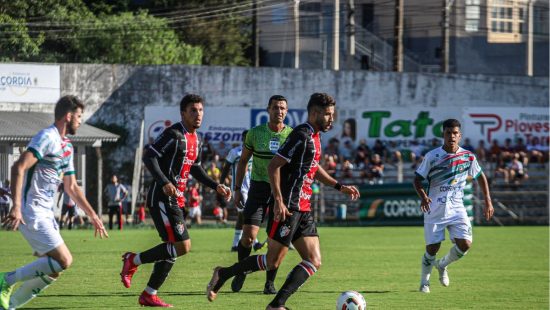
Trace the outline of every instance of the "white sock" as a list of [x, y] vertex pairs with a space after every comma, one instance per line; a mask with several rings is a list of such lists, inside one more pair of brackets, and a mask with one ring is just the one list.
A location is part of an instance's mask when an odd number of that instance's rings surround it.
[[236, 228], [234, 232], [233, 247], [238, 246], [238, 244], [241, 238], [242, 234], [242, 230], [238, 230]]
[[439, 262], [440, 267], [446, 267], [453, 262], [458, 260], [464, 256], [468, 252], [462, 252], [455, 244], [449, 251], [449, 252], [444, 258], [440, 260], [440, 264]]
[[152, 295], [156, 295], [157, 294], [157, 290], [154, 289], [148, 286], [146, 286], [145, 290], [148, 294]]
[[427, 252], [423, 255], [421, 265], [422, 269], [421, 278], [421, 283], [422, 285], [429, 284], [429, 281], [433, 265], [433, 263], [435, 260], [435, 256], [430, 255]]
[[17, 269], [13, 272], [7, 273], [5, 279], [6, 277], [6, 281], [10, 286], [18, 282], [29, 280], [39, 276], [52, 274], [57, 273], [63, 271], [63, 269], [59, 263], [54, 259], [50, 257], [47, 256], [39, 258], [33, 262]]
[[139, 253], [135, 255], [133, 259], [133, 261], [134, 265], [138, 266], [141, 265], [140, 253]]
[[253, 244], [255, 244], [260, 243], [258, 239], [257, 238], [255, 239]]
[[21, 307], [37, 296], [40, 293], [46, 289], [50, 285], [57, 279], [44, 275], [26, 281], [11, 295], [10, 299], [9, 308], [17, 308]]

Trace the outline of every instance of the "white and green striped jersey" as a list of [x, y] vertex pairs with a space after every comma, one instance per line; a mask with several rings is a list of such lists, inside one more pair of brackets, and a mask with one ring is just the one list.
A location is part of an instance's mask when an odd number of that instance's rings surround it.
[[74, 174], [75, 172], [73, 161], [73, 155], [74, 151], [71, 141], [65, 137], [61, 137], [56, 127], [53, 125], [42, 130], [32, 138], [27, 148], [39, 161], [28, 170], [25, 176], [23, 185], [22, 206], [22, 215], [25, 220], [31, 220], [37, 218], [54, 218], [54, 196], [64, 175]]
[[424, 223], [440, 223], [452, 218], [459, 213], [465, 212], [463, 200], [464, 194], [464, 189], [468, 176], [476, 178], [481, 174], [482, 170], [474, 154], [471, 152], [459, 147], [456, 153], [447, 153], [441, 146], [427, 153], [415, 173], [419, 176], [428, 181], [428, 194], [432, 201], [430, 205], [430, 211], [424, 215]]
[[[237, 165], [240, 160], [242, 153], [242, 144], [230, 150], [225, 160], [231, 165], [231, 169], [232, 179], [231, 189], [234, 189], [235, 185]], [[247, 166], [247, 170], [243, 179], [241, 187], [241, 194], [243, 194], [243, 198], [248, 196], [248, 192], [250, 185], [250, 177], [252, 169], [252, 157], [248, 162]], [[244, 199], [246, 202], [246, 198]]]

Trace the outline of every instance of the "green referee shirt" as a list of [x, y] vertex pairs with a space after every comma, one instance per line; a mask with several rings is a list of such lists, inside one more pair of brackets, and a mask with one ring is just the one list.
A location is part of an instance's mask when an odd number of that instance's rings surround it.
[[272, 158], [279, 148], [285, 141], [288, 136], [292, 131], [291, 127], [286, 125], [280, 132], [275, 132], [270, 129], [267, 123], [265, 124], [259, 125], [249, 130], [246, 136], [244, 146], [248, 149], [253, 152], [252, 170], [251, 179], [257, 181], [269, 182], [269, 178], [267, 168]]

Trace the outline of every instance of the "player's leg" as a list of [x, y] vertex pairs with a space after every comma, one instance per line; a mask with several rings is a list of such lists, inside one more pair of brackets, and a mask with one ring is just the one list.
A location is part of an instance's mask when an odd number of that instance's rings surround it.
[[461, 259], [467, 252], [470, 249], [472, 241], [472, 228], [468, 217], [465, 215], [447, 227], [449, 231], [450, 239], [453, 240], [454, 245], [450, 249], [448, 253], [441, 259], [436, 260], [434, 264], [438, 270], [440, 283], [444, 286], [449, 286], [450, 282], [447, 269], [448, 265]]
[[231, 251], [233, 252], [238, 250], [238, 245], [242, 236], [243, 232], [243, 224], [244, 218], [241, 210], [238, 209], [237, 212], [238, 217], [235, 225], [234, 236], [232, 244]]
[[[292, 224], [290, 234], [295, 248], [301, 256], [302, 260], [299, 264], [294, 267], [288, 275], [285, 281], [274, 298], [266, 309], [276, 309], [284, 306], [288, 298], [298, 290], [321, 266], [321, 256], [319, 238], [312, 214], [309, 212], [295, 212], [291, 217], [295, 218]], [[285, 228], [279, 229], [279, 235], [285, 232]], [[287, 246], [287, 249], [290, 243], [290, 239]]]
[[116, 207], [110, 206], [108, 206], [108, 211], [109, 225], [109, 229], [112, 230], [113, 228], [113, 218], [117, 210], [116, 211]]
[[123, 224], [122, 214], [123, 212], [122, 203], [118, 203], [120, 204], [117, 207], [117, 214], [116, 212], [117, 217], [117, 221], [118, 229], [121, 230], [122, 230]]
[[425, 249], [426, 250], [421, 260], [421, 274], [420, 287], [419, 291], [425, 293], [430, 293], [430, 278], [432, 269], [435, 261], [436, 255], [439, 250], [441, 243], [445, 238], [444, 233], [445, 225], [425, 223], [424, 226], [424, 235], [426, 244]]

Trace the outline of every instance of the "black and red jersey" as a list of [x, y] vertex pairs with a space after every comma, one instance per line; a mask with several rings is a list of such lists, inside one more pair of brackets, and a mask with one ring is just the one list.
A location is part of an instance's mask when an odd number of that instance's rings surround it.
[[318, 168], [321, 157], [321, 149], [320, 132], [315, 133], [313, 127], [308, 123], [304, 123], [294, 128], [281, 148], [278, 150], [277, 155], [287, 160], [288, 164], [284, 165], [281, 169], [280, 173], [281, 183], [281, 192], [283, 197], [283, 201], [289, 210], [296, 211], [311, 211], [311, 205], [310, 201], [312, 193], [311, 186]]
[[144, 153], [144, 162], [154, 178], [154, 182], [151, 186], [153, 190], [162, 193], [162, 187], [169, 182], [175, 185], [178, 191], [177, 203], [179, 207], [183, 207], [185, 202], [184, 194], [191, 169], [193, 165], [200, 165], [200, 158], [201, 142], [196, 132], [192, 133], [188, 132], [181, 121], [164, 130], [152, 144], [148, 145]]

